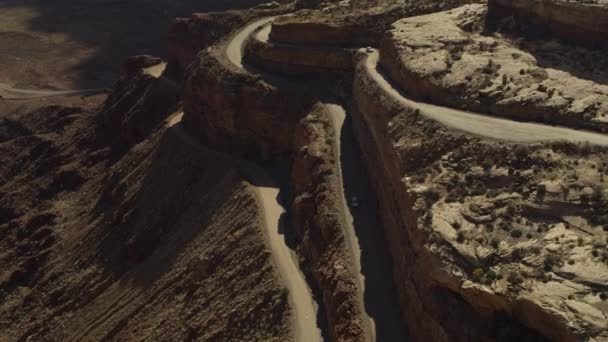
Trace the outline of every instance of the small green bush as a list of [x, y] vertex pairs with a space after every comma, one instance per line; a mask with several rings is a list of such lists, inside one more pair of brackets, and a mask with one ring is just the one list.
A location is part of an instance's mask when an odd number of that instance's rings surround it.
[[522, 231], [519, 229], [515, 229], [510, 232], [511, 237], [516, 238], [520, 238], [522, 235]]

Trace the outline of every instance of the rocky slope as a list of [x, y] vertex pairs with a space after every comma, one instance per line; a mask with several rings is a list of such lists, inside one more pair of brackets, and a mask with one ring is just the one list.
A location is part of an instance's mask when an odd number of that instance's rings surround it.
[[[158, 82], [137, 74], [131, 78], [124, 77], [103, 107], [122, 120], [100, 120], [98, 109], [103, 97], [85, 99], [85, 107], [47, 107], [3, 117], [0, 124], [2, 157], [0, 197], [1, 260], [4, 266], [0, 274], [0, 328], [4, 340], [127, 340], [134, 337], [158, 340], [285, 340], [290, 334], [288, 294], [279, 282], [262, 234], [260, 208], [255, 195], [234, 164], [214, 153], [204, 153], [184, 143], [178, 126], [169, 127], [164, 121], [177, 103], [172, 103], [148, 117], [147, 106], [156, 102], [148, 97]], [[136, 136], [115, 132], [130, 132], [130, 124], [141, 128]], [[126, 145], [123, 138], [137, 137]], [[72, 103], [84, 105], [81, 99], [74, 99]]]
[[489, 8], [489, 20], [494, 28], [498, 28], [515, 24], [522, 24], [528, 27], [533, 34], [549, 33], [554, 37], [593, 48], [607, 48], [604, 38], [608, 32], [608, 1], [604, 0], [583, 1], [567, 0], [535, 0], [531, 1], [525, 0], [489, 0], [488, 4]]
[[417, 0], [403, 2], [393, 1], [384, 1], [380, 7], [375, 1], [361, 1], [339, 2], [320, 10], [299, 11], [298, 15], [280, 18], [274, 25], [270, 38], [275, 42], [285, 44], [312, 45], [318, 46], [347, 47], [377, 46], [383, 34], [393, 22], [401, 18], [429, 13], [453, 8], [462, 4], [476, 1], [460, 0], [439, 1]]
[[[603, 284], [607, 275], [605, 217], [606, 187], [602, 181], [606, 171], [603, 160], [606, 152], [568, 145], [539, 145], [532, 147], [497, 144], [453, 133], [419, 116], [416, 110], [406, 108], [378, 87], [361, 62], [357, 70], [353, 95], [355, 128], [379, 201], [390, 249], [395, 261], [395, 276], [406, 321], [416, 339], [440, 341], [457, 340], [543, 340], [573, 341], [587, 338], [606, 339], [606, 296]], [[566, 180], [562, 179], [562, 174], [573, 174]]]
[[[531, 121], [604, 131], [608, 128], [608, 89], [603, 80], [605, 72], [601, 68], [601, 63], [580, 64], [581, 60], [592, 60], [596, 52], [580, 49], [574, 55], [569, 47], [550, 42], [530, 42], [517, 45], [499, 35], [489, 36], [476, 33], [481, 30], [485, 12], [485, 5], [469, 5], [451, 11], [400, 20], [386, 34], [382, 42], [381, 53], [381, 64], [391, 78], [408, 94], [430, 102], [518, 120]], [[585, 70], [594, 65], [600, 67], [598, 72]]]

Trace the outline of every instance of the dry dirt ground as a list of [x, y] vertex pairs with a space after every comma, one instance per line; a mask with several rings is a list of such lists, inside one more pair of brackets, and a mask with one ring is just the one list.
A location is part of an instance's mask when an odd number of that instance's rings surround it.
[[223, 10], [255, 5], [262, 2], [258, 0], [180, 0], [176, 1], [160, 0], [76, 0], [56, 1], [34, 0], [0, 0], [0, 81], [19, 88], [39, 88], [56, 89], [108, 87], [117, 79], [121, 63], [127, 56], [146, 53], [161, 56], [165, 55], [167, 33], [173, 18], [211, 10]]

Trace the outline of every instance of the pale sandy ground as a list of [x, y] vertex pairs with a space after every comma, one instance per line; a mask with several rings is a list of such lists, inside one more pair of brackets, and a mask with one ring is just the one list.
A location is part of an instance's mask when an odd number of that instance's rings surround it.
[[387, 94], [401, 102], [404, 106], [420, 110], [420, 114], [442, 124], [448, 128], [460, 131], [476, 136], [497, 140], [522, 143], [530, 143], [556, 141], [567, 141], [575, 143], [588, 142], [593, 145], [608, 146], [608, 135], [534, 123], [520, 122], [439, 106], [429, 104], [412, 100], [403, 96], [377, 69], [379, 57], [379, 52], [375, 49], [367, 58], [366, 69], [376, 82], [385, 90]]

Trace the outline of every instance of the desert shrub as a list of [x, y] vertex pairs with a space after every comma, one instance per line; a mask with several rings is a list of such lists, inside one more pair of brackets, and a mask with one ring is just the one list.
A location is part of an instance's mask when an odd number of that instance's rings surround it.
[[553, 254], [549, 254], [545, 259], [543, 263], [543, 266], [546, 271], [551, 271], [555, 267], [560, 265], [561, 263], [559, 256]]
[[477, 282], [478, 281], [483, 277], [485, 273], [483, 269], [481, 268], [476, 268], [473, 272], [473, 280], [474, 278]]
[[514, 150], [514, 152], [515, 156], [519, 159], [522, 159], [528, 156], [530, 152], [530, 150], [528, 146], [526, 145], [517, 145]]
[[539, 184], [537, 187], [537, 200], [539, 203], [543, 203], [546, 195], [546, 186], [543, 184]]
[[440, 195], [437, 190], [433, 188], [429, 188], [428, 190], [424, 192], [424, 196], [428, 203], [429, 202], [431, 204], [435, 202], [439, 199]]
[[494, 189], [489, 189], [486, 194], [487, 197], [490, 198], [494, 198], [498, 196], [499, 194], [498, 190]]
[[520, 238], [522, 235], [522, 231], [519, 229], [514, 229], [510, 232], [510, 236], [514, 238]]
[[514, 286], [522, 284], [524, 280], [522, 276], [516, 272], [510, 272], [507, 278], [507, 281]]
[[280, 291], [280, 297], [283, 301], [287, 301], [287, 300], [289, 296], [289, 289], [287, 287], [283, 287]]
[[465, 240], [465, 236], [463, 232], [461, 231], [459, 231], [457, 235], [457, 242], [459, 243], [463, 243]]

